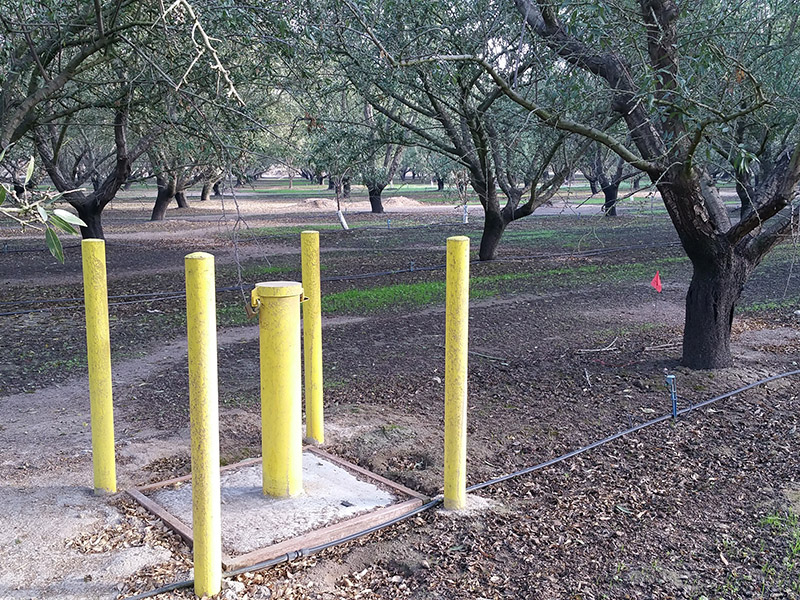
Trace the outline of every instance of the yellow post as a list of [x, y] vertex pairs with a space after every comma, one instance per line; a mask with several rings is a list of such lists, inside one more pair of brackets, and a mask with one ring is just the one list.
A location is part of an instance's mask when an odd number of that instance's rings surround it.
[[295, 282], [278, 281], [257, 284], [252, 293], [253, 306], [258, 306], [260, 335], [262, 433], [262, 460], [263, 494], [275, 497], [290, 497], [302, 493], [302, 407], [300, 323], [300, 303], [303, 292], [302, 284]]
[[218, 383], [214, 259], [210, 253], [198, 252], [185, 256], [190, 416], [191, 440], [194, 587], [196, 596], [212, 596], [220, 592], [222, 573], [218, 394]]
[[82, 256], [84, 288], [90, 399], [94, 485], [95, 494], [116, 493], [115, 451], [109, 326], [105, 242], [99, 239], [87, 239], [82, 241]]
[[464, 508], [466, 503], [466, 446], [467, 410], [468, 341], [469, 283], [469, 237], [455, 236], [447, 239], [446, 281], [445, 400], [444, 485], [444, 504], [446, 509], [458, 510]]
[[320, 274], [319, 231], [302, 231], [301, 236], [302, 264], [302, 286], [307, 299], [303, 304], [304, 357], [306, 425], [306, 436], [309, 440], [320, 444], [324, 443], [322, 359], [321, 295]]

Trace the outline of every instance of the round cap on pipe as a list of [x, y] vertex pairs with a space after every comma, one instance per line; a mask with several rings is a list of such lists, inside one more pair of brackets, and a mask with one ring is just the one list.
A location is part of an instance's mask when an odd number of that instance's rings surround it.
[[253, 291], [254, 296], [261, 297], [281, 297], [302, 296], [303, 290], [302, 284], [298, 282], [286, 281], [273, 281], [267, 282], [257, 283]]
[[215, 257], [211, 254], [206, 252], [193, 252], [185, 256], [185, 260], [203, 260], [212, 259]]

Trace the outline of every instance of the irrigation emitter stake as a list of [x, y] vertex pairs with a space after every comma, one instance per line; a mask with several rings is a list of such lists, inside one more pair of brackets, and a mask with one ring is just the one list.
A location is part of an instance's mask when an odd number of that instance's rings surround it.
[[672, 413], [673, 419], [677, 419], [677, 395], [676, 380], [676, 376], [671, 374], [665, 376], [667, 387], [669, 391], [672, 405]]

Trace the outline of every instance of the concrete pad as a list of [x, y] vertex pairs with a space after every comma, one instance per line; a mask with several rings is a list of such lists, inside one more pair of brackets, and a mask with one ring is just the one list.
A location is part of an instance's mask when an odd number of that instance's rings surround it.
[[[422, 504], [423, 496], [317, 449], [309, 448], [303, 454], [303, 494], [292, 498], [274, 499], [262, 494], [262, 468], [260, 460], [251, 460], [221, 469], [221, 499], [223, 562], [227, 569], [250, 565], [292, 551], [331, 541], [411, 510]], [[192, 535], [192, 479], [188, 476], [132, 490], [129, 494], [168, 524], [190, 543]]]

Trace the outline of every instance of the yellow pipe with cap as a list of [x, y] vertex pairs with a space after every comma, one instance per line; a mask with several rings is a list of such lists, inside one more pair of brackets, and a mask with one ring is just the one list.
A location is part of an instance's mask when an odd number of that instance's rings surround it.
[[257, 284], [252, 292], [252, 304], [259, 312], [262, 427], [262, 476], [263, 494], [274, 497], [290, 497], [302, 493], [302, 405], [300, 322], [300, 305], [303, 293], [302, 285], [297, 282], [276, 281]]

